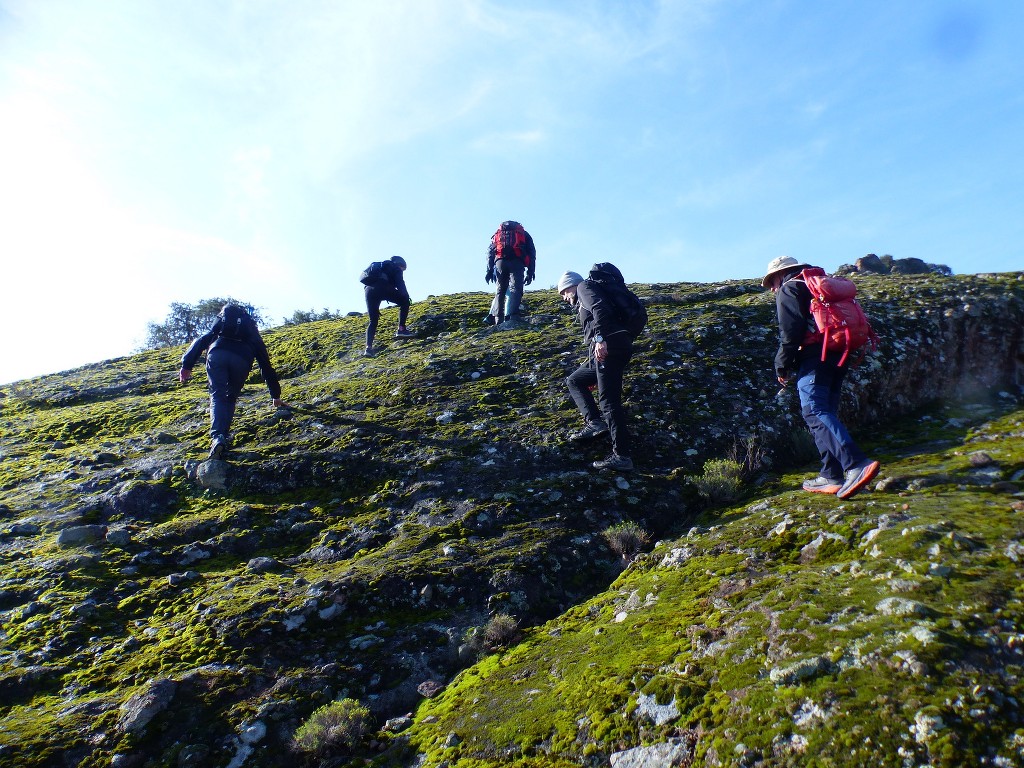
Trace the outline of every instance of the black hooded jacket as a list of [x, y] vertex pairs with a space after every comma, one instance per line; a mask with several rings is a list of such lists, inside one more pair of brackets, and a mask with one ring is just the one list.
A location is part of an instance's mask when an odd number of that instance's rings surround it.
[[623, 325], [618, 312], [612, 301], [598, 285], [589, 279], [577, 284], [576, 303], [585, 341], [589, 344], [599, 335], [606, 340], [621, 333], [625, 339], [629, 339], [629, 333]]
[[191, 371], [204, 351], [224, 350], [249, 360], [250, 367], [254, 359], [258, 364], [265, 383], [272, 397], [277, 400], [281, 395], [281, 388], [276, 372], [271, 364], [268, 351], [254, 320], [244, 311], [238, 339], [224, 336], [225, 324], [223, 314], [219, 315], [212, 328], [205, 334], [194, 341], [185, 353], [181, 362], [181, 368]]
[[403, 300], [409, 300], [409, 293], [405, 282], [402, 268], [392, 260], [386, 260], [381, 263], [381, 276], [375, 284], [366, 287], [376, 292], [378, 296], [393, 302], [396, 297]]

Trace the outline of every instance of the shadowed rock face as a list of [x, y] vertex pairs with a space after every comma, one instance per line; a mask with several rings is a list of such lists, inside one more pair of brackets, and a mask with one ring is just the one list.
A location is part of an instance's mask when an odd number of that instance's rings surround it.
[[[491, 297], [481, 294], [434, 297], [413, 306], [417, 338], [394, 342], [375, 358], [362, 358], [364, 319], [349, 317], [283, 328], [265, 334], [290, 407], [274, 410], [255, 375], [241, 400], [228, 462], [207, 462], [208, 400], [203, 386], [175, 382], [179, 350], [154, 351], [0, 388], [0, 691], [0, 734], [0, 761], [20, 765], [142, 765], [196, 758], [220, 765], [282, 765], [294, 730], [318, 707], [342, 695], [360, 700], [384, 723], [411, 714], [398, 735], [377, 735], [395, 764], [550, 753], [573, 764], [602, 759], [622, 766], [671, 754], [709, 764], [800, 764], [802, 754], [853, 756], [827, 722], [833, 718], [919, 762], [942, 750], [967, 761], [984, 736], [1005, 753], [1017, 721], [1011, 672], [1024, 637], [1012, 588], [1022, 554], [1014, 509], [1024, 470], [1020, 417], [1013, 421], [1024, 378], [1024, 275], [949, 276], [854, 275], [882, 346], [849, 375], [843, 418], [884, 463], [877, 487], [845, 505], [790, 490], [815, 469], [796, 401], [774, 396], [774, 303], [755, 281], [635, 286], [651, 316], [627, 379], [627, 403], [638, 446], [632, 475], [601, 475], [588, 468], [609, 446], [566, 441], [579, 423], [563, 381], [583, 356], [578, 331], [552, 291], [529, 293], [526, 323], [494, 332], [482, 324]], [[709, 460], [728, 457], [746, 468], [737, 507], [713, 507], [694, 481]], [[477, 662], [485, 622], [496, 613], [514, 618], [516, 651]], [[604, 533], [633, 522], [659, 544], [627, 567]], [[892, 742], [880, 723], [905, 718], [904, 740]], [[944, 689], [940, 670], [960, 689]]]

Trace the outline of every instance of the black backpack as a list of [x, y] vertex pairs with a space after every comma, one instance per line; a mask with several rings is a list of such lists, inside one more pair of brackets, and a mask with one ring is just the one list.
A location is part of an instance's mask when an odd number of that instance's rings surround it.
[[218, 318], [222, 323], [221, 331], [219, 335], [223, 338], [238, 340], [244, 340], [247, 335], [246, 331], [250, 318], [245, 309], [238, 305], [230, 304], [223, 308]]
[[635, 339], [642, 333], [646, 325], [648, 318], [646, 309], [636, 294], [629, 290], [619, 269], [612, 264], [607, 262], [594, 264], [589, 273], [588, 280], [599, 286], [614, 306], [621, 322], [626, 331]]
[[384, 262], [372, 262], [360, 275], [359, 281], [363, 284], [369, 286], [375, 285], [383, 281], [388, 280], [388, 277], [384, 270]]

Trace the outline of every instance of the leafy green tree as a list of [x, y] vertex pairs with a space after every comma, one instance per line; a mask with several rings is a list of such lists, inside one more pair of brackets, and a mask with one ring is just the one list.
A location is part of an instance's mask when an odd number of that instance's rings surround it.
[[295, 310], [291, 318], [283, 318], [283, 325], [288, 326], [317, 321], [340, 318], [344, 315], [339, 311], [333, 312], [325, 307], [320, 313], [311, 308], [309, 311], [301, 310]]
[[210, 329], [224, 305], [228, 303], [235, 303], [247, 310], [260, 328], [265, 327], [265, 322], [255, 307], [248, 303], [230, 298], [216, 298], [202, 299], [194, 304], [175, 302], [170, 305], [170, 311], [163, 323], [148, 323], [146, 340], [141, 348], [146, 349], [164, 348], [188, 343]]

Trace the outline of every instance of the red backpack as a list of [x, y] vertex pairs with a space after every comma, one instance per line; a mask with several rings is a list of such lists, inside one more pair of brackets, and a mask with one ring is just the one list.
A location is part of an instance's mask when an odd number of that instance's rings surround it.
[[525, 229], [520, 223], [513, 221], [504, 221], [492, 237], [495, 248], [495, 260], [499, 260], [505, 256], [514, 256], [522, 259], [525, 265], [529, 267], [530, 255], [525, 246], [527, 242]]
[[829, 350], [843, 349], [843, 353], [837, 365], [842, 366], [846, 361], [850, 353], [870, 344], [872, 350], [877, 348], [878, 338], [871, 328], [868, 320], [856, 299], [856, 285], [847, 278], [827, 275], [822, 268], [814, 267], [802, 270], [801, 276], [810, 291], [812, 297], [810, 308], [817, 330], [808, 333], [803, 342], [804, 346], [822, 341], [822, 358], [823, 362]]

